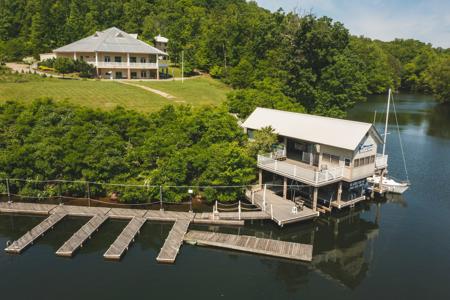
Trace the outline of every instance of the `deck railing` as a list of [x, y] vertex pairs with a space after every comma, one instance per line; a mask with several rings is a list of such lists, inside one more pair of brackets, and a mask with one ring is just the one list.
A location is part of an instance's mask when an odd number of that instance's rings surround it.
[[375, 160], [375, 168], [378, 169], [386, 168], [388, 164], [388, 155], [377, 154]]
[[292, 179], [304, 182], [315, 184], [320, 184], [332, 181], [337, 180], [343, 177], [344, 167], [337, 167], [332, 169], [319, 171], [305, 167], [296, 164], [292, 164], [288, 162], [279, 160], [272, 158], [270, 154], [263, 155], [258, 155], [258, 167]]
[[98, 62], [97, 65], [98, 68], [119, 68], [146, 69], [154, 69], [158, 68], [158, 64], [156, 63], [141, 63], [135, 62], [137, 63], [131, 62], [130, 63], [124, 62]]

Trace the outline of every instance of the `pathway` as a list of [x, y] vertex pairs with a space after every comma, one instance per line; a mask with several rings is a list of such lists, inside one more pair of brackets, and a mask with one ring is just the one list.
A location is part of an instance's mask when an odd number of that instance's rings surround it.
[[156, 94], [170, 100], [175, 99], [176, 97], [165, 92], [155, 89], [145, 86], [136, 83], [132, 83], [127, 81], [117, 80], [116, 82], [122, 83], [123, 84], [132, 86], [137, 87]]

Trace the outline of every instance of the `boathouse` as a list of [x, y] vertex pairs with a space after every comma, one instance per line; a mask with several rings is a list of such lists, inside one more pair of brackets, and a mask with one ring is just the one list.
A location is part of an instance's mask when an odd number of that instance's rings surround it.
[[269, 197], [274, 204], [290, 202], [291, 206], [300, 203], [314, 212], [321, 212], [330, 211], [333, 207], [340, 209], [354, 204], [365, 199], [366, 178], [372, 176], [377, 171], [387, 167], [387, 156], [376, 153], [383, 141], [373, 124], [264, 108], [256, 108], [254, 112], [248, 117], [242, 125], [249, 138], [253, 139], [255, 131], [270, 126], [278, 136], [278, 143], [272, 147], [272, 152], [259, 154], [257, 160], [259, 171], [259, 190], [254, 191], [259, 198], [265, 197], [264, 207]]

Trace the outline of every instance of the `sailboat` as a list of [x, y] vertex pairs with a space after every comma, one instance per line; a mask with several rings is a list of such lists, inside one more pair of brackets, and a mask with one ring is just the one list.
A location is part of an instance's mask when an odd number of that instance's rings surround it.
[[401, 138], [400, 131], [397, 118], [395, 105], [391, 89], [388, 89], [388, 99], [387, 104], [385, 125], [384, 134], [383, 147], [382, 154], [385, 155], [386, 142], [389, 117], [390, 104], [392, 100], [397, 127], [399, 139], [400, 147], [402, 153], [403, 163], [407, 179], [408, 180], [403, 181], [397, 180], [392, 177], [387, 176], [383, 170], [380, 175], [375, 174], [371, 177], [366, 178], [369, 185], [369, 189], [374, 189], [375, 187], [377, 191], [381, 193], [387, 192], [391, 193], [400, 194], [404, 193], [409, 187], [410, 185], [408, 178], [408, 174], [406, 166], [406, 162]]

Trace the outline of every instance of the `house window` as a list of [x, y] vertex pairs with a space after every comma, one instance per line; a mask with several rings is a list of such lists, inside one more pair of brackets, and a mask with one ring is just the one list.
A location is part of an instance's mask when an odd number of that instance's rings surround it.
[[250, 129], [247, 129], [247, 132], [248, 138], [252, 140], [253, 138], [254, 140], [254, 130]]
[[141, 57], [140, 60], [141, 63], [146, 63], [146, 58], [145, 57]]
[[121, 56], [115, 56], [114, 60], [115, 58], [115, 62], [120, 62], [118, 63], [122, 62], [122, 60]]
[[110, 62], [110, 56], [105, 56], [104, 58], [104, 62]]
[[83, 56], [80, 56], [80, 60], [83, 61], [84, 60]]
[[132, 79], [136, 79], [137, 77], [137, 72], [131, 72], [130, 74]]
[[136, 61], [136, 57], [130, 57], [130, 62], [132, 63], [136, 63], [137, 59]]
[[115, 78], [120, 79], [122, 78], [122, 72], [115, 72]]
[[141, 71], [141, 78], [146, 78], [147, 76], [147, 72], [145, 71]]
[[352, 161], [348, 158], [345, 158], [344, 163], [345, 161], [345, 166], [350, 166], [351, 162]]

